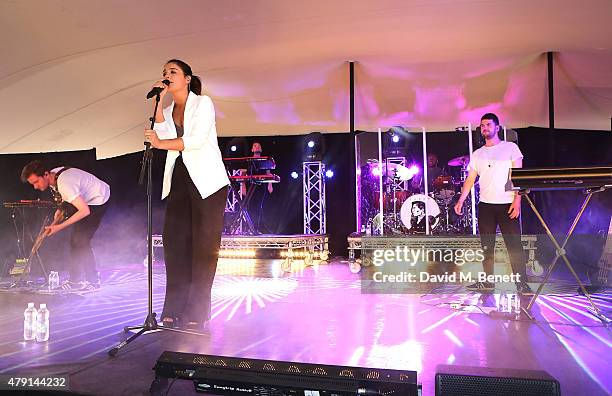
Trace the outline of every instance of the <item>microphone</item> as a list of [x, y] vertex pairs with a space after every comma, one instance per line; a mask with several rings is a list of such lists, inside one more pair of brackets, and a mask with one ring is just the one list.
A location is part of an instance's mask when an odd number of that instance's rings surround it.
[[[149, 99], [159, 94], [163, 91], [164, 88], [158, 87], [153, 87], [149, 92], [146, 97], [148, 99]], [[161, 82], [167, 86], [169, 86], [170, 82], [170, 81], [166, 79]]]

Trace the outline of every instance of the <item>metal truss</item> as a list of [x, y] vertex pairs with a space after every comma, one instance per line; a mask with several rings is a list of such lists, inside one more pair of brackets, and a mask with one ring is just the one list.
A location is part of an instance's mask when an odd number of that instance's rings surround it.
[[[317, 256], [326, 261], [329, 254], [328, 243], [328, 236], [324, 235], [277, 235], [255, 236], [222, 235], [220, 250], [227, 250], [254, 249], [272, 249], [292, 251], [293, 250], [304, 250]], [[153, 247], [158, 248], [163, 247], [163, 242], [162, 235], [153, 235]]]
[[[281, 251], [281, 255], [284, 259], [281, 265], [281, 270], [286, 272], [291, 271], [293, 260], [303, 260], [305, 265], [309, 266], [319, 262], [314, 260], [320, 260], [324, 263], [329, 258], [328, 237], [325, 235], [283, 235], [251, 236], [223, 235], [221, 241], [220, 252], [220, 256], [227, 257], [254, 258], [256, 249], [272, 249]], [[158, 248], [163, 247], [163, 240], [161, 235], [153, 235], [153, 247]]]
[[[395, 188], [395, 191], [404, 191], [408, 190], [408, 182], [406, 181], [400, 181], [399, 179], [393, 178], [392, 179], [392, 184]], [[400, 165], [405, 167], [406, 165], [406, 158], [404, 157], [389, 157], [387, 159], [386, 158], [387, 164], [391, 164]], [[389, 169], [389, 167], [386, 168]]]
[[325, 186], [325, 165], [319, 161], [314, 162], [303, 162], [303, 194], [304, 234], [311, 235], [321, 235], [326, 233], [326, 209]]
[[[235, 213], [237, 208], [238, 203], [239, 201], [237, 195], [239, 192], [239, 186], [237, 191], [233, 188], [228, 188], [228, 195], [226, 200], [225, 213]], [[231, 172], [231, 176], [238, 176], [242, 173], [240, 169], [233, 169]]]

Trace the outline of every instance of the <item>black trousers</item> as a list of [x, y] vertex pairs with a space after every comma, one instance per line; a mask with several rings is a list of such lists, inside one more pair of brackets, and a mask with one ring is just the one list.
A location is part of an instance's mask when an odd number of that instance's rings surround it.
[[89, 206], [90, 214], [86, 217], [72, 225], [72, 232], [70, 238], [70, 250], [71, 254], [69, 272], [71, 281], [76, 282], [84, 280], [94, 283], [99, 281], [98, 273], [96, 267], [95, 257], [91, 245], [91, 241], [100, 224], [108, 206], [108, 201], [103, 205], [96, 206], [92, 205]]
[[269, 195], [268, 188], [268, 184], [258, 185], [250, 186], [250, 188], [254, 188], [253, 196], [252, 197], [248, 209], [249, 214], [255, 228], [255, 232], [259, 234], [264, 234], [269, 233], [267, 225], [265, 221], [265, 215], [266, 215], [264, 206], [267, 199]]
[[494, 262], [495, 242], [497, 227], [498, 225], [500, 229], [508, 252], [513, 273], [520, 274], [520, 282], [527, 282], [525, 253], [521, 241], [519, 218], [510, 219], [508, 212], [511, 204], [492, 204], [481, 202], [478, 205], [478, 227], [480, 235], [481, 243], [484, 254], [483, 269], [489, 275], [494, 274]]
[[191, 179], [180, 155], [176, 161], [172, 177], [172, 185], [167, 204], [163, 234], [164, 252], [167, 279], [165, 300], [162, 317], [178, 317], [185, 322], [193, 321], [201, 323], [210, 318], [211, 292], [216, 270], [223, 226], [224, 209], [227, 195], [227, 187], [222, 188], [203, 200]]

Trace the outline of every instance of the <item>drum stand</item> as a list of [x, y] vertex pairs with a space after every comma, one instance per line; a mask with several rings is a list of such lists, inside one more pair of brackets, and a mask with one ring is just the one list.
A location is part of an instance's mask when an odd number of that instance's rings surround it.
[[444, 221], [445, 219], [444, 227], [443, 231], [447, 233], [456, 232], [458, 231], [457, 227], [455, 227], [455, 225], [450, 224], [450, 214], [451, 206], [450, 204], [445, 202], [443, 208], [445, 215]]
[[397, 209], [398, 203], [397, 191], [406, 191], [404, 190], [398, 190], [397, 182], [399, 178], [397, 174], [397, 170], [394, 170], [394, 176], [391, 182], [391, 190], [393, 205], [393, 211], [391, 223], [389, 225], [391, 232], [398, 233], [402, 233], [402, 223], [400, 218], [399, 220], [398, 207]]
[[530, 312], [531, 308], [542, 291], [557, 263], [559, 258], [563, 260], [570, 271], [578, 283], [580, 288], [592, 307], [589, 311], [599, 319], [602, 323], [606, 325], [610, 323], [610, 319], [603, 315], [599, 309], [594, 303], [590, 295], [576, 273], [567, 257], [565, 248], [589, 202], [593, 194], [604, 191], [607, 187], [602, 187], [598, 189], [589, 189], [585, 191], [587, 195], [581, 207], [568, 231], [562, 244], [560, 245], [554, 236], [532, 201], [529, 196], [529, 190], [523, 190], [518, 193], [524, 196], [538, 219], [544, 228], [546, 233], [556, 249], [556, 254], [542, 282], [539, 286], [535, 294], [527, 306], [523, 310], [532, 321], [534, 317]]

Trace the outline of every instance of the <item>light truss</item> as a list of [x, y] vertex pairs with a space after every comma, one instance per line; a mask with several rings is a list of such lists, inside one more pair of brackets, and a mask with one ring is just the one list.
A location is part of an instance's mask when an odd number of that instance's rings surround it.
[[311, 235], [322, 235], [326, 233], [326, 210], [325, 187], [325, 165], [319, 161], [313, 162], [303, 162], [303, 204], [304, 226], [304, 234]]

